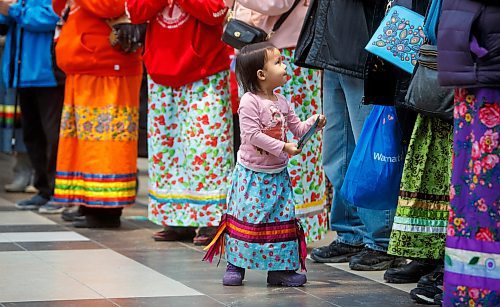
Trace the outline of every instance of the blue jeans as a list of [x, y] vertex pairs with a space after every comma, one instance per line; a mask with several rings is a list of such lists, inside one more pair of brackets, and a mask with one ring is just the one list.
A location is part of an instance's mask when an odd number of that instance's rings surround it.
[[363, 245], [371, 249], [381, 251], [387, 251], [395, 210], [375, 210], [360, 208], [350, 205], [340, 196], [340, 192], [348, 166], [365, 120], [371, 111], [371, 106], [361, 105], [364, 88], [364, 81], [360, 79], [326, 70], [325, 69], [323, 81], [323, 103], [324, 113], [327, 119], [327, 124], [324, 129], [323, 162], [325, 172], [333, 187], [333, 198], [330, 223], [332, 228], [337, 234], [337, 241], [354, 246], [359, 246]]

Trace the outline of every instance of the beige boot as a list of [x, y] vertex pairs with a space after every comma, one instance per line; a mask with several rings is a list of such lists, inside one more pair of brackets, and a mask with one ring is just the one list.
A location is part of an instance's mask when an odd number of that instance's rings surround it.
[[9, 184], [5, 184], [4, 188], [6, 192], [25, 192], [26, 187], [29, 185], [31, 180], [33, 171], [31, 165], [28, 155], [25, 153], [19, 153], [15, 156], [16, 162], [14, 169], [14, 180]]

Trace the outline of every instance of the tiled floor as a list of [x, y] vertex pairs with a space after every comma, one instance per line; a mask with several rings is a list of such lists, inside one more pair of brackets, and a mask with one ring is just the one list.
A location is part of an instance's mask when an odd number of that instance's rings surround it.
[[[53, 225], [57, 223], [42, 217], [34, 212], [28, 211], [5, 211], [0, 214], [0, 226], [25, 225]], [[7, 209], [15, 210], [12, 203], [10, 203], [6, 200], [0, 199], [2, 208]]]
[[[22, 251], [0, 252], [0, 262], [4, 273], [0, 278], [0, 289], [17, 289], [13, 291], [3, 291], [0, 295], [0, 301], [10, 302], [41, 301], [119, 298], [152, 297], [185, 296], [197, 296], [202, 294], [131, 259], [109, 249], [100, 249], [90, 250], [81, 250]], [[23, 268], [22, 272], [18, 271], [19, 265]], [[32, 289], [28, 293], [21, 289]], [[17, 276], [13, 280], [12, 276]]]
[[[88, 241], [89, 239], [77, 233], [69, 231], [58, 231], [56, 232], [8, 232], [0, 233], [0, 243], [13, 242], [11, 243], [18, 242], [56, 242], [63, 241], [61, 242], [76, 241]], [[4, 212], [1, 214], [8, 214], [10, 213]]]
[[353, 271], [349, 269], [349, 267], [348, 263], [341, 263], [337, 264], [325, 264], [331, 267], [339, 269], [350, 272], [351, 273], [383, 284], [406, 292], [411, 292], [409, 291], [416, 287], [416, 285], [414, 284], [397, 284], [385, 283], [383, 276], [379, 271], [366, 272], [360, 271]]
[[[23, 212], [15, 209], [14, 202], [30, 195], [22, 194], [6, 194], [0, 191], [0, 307], [7, 306], [164, 306], [282, 306], [286, 307], [303, 306], [366, 306], [370, 307], [415, 306], [406, 292], [414, 285], [392, 286], [382, 282], [382, 272], [352, 272], [345, 264], [327, 265], [308, 262], [308, 282], [305, 287], [295, 288], [267, 287], [266, 282], [266, 273], [261, 271], [247, 271], [244, 287], [222, 287], [221, 280], [225, 264], [222, 260], [220, 267], [202, 262], [203, 250], [187, 242], [154, 242], [150, 235], [160, 228], [146, 220], [146, 178], [142, 175], [138, 205], [124, 211], [121, 228], [117, 230], [74, 229], [57, 215], [43, 216], [33, 212]], [[10, 166], [6, 157], [0, 154], [0, 186], [8, 180]], [[330, 238], [315, 245], [328, 243]]]

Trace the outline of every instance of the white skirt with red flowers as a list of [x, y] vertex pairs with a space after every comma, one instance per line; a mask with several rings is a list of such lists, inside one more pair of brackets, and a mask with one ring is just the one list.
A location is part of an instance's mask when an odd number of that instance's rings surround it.
[[[304, 147], [301, 154], [291, 157], [288, 166], [294, 194], [295, 211], [306, 233], [306, 239], [308, 243], [324, 239], [328, 229], [327, 198], [325, 178], [322, 163], [322, 133], [316, 133]], [[282, 54], [287, 65], [288, 82], [278, 91], [292, 102], [295, 112], [302, 121], [315, 114], [322, 113], [321, 84], [321, 73], [317, 70], [299, 67], [294, 64], [295, 49], [291, 48], [282, 49]], [[299, 138], [295, 138], [290, 131], [287, 139], [297, 142]]]
[[234, 163], [233, 153], [232, 120], [229, 91], [229, 71], [224, 71], [195, 82], [176, 88], [169, 87], [157, 84], [149, 78], [148, 146], [149, 156], [149, 219], [158, 225], [169, 226], [217, 226], [225, 206], [227, 190]]

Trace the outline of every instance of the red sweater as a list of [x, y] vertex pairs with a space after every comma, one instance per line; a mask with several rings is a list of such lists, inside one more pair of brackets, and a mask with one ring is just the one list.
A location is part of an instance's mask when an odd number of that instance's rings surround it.
[[229, 47], [221, 41], [223, 25], [227, 10], [223, 0], [173, 0], [174, 4], [170, 7], [167, 0], [127, 0], [127, 9], [133, 23], [142, 23], [149, 21], [146, 37], [144, 60], [148, 73], [156, 83], [172, 87], [177, 87], [191, 83], [229, 68], [230, 61], [229, 57], [230, 51]]

